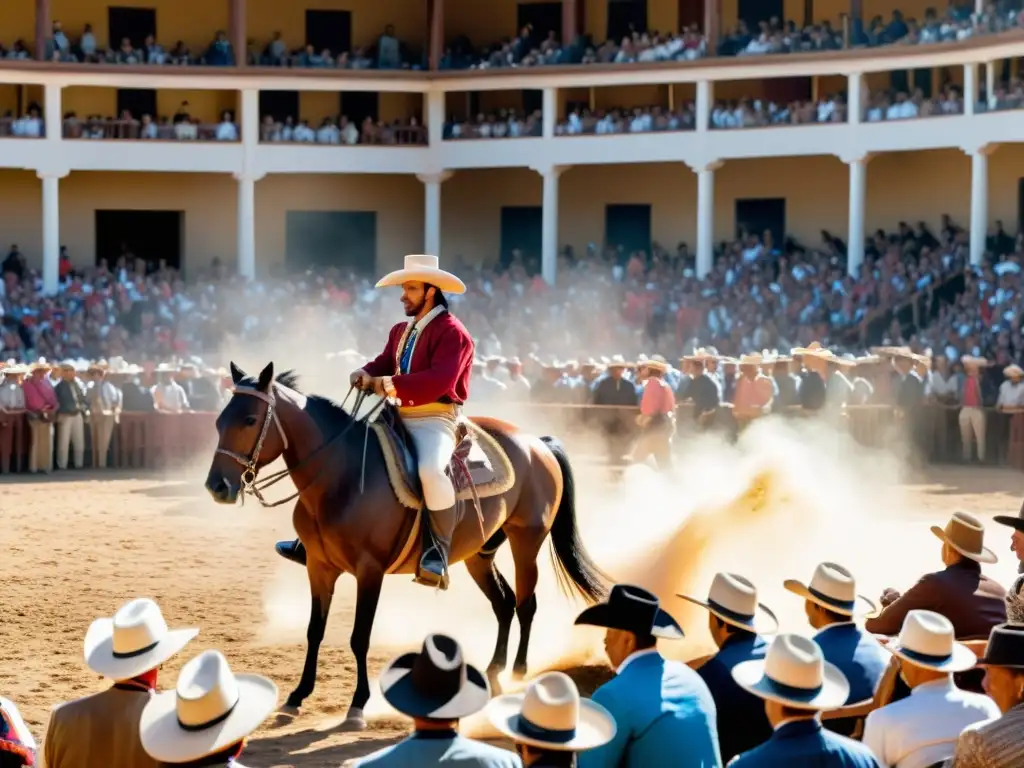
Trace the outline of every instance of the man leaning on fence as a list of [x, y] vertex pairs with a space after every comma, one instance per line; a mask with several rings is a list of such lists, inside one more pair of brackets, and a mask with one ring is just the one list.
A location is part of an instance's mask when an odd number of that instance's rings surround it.
[[88, 372], [93, 378], [89, 389], [90, 419], [92, 437], [93, 465], [98, 468], [106, 468], [108, 464], [108, 453], [114, 429], [119, 420], [123, 404], [122, 392], [109, 380], [107, 366], [100, 364], [92, 364]]

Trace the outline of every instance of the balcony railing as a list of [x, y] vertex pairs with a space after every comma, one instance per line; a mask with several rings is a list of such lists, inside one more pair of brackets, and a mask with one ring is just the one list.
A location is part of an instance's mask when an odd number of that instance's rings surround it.
[[207, 124], [196, 122], [163, 123], [145, 122], [129, 118], [118, 119], [100, 118], [89, 118], [82, 120], [75, 118], [66, 118], [63, 122], [63, 139], [119, 140], [199, 141], [204, 142], [236, 142], [240, 139], [236, 127], [233, 134], [224, 130], [224, 124]]

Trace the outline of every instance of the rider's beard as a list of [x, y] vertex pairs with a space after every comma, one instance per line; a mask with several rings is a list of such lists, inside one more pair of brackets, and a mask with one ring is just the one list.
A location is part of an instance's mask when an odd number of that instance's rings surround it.
[[418, 304], [414, 305], [409, 308], [407, 308], [405, 314], [409, 317], [415, 317], [421, 312], [425, 305], [426, 297], [424, 296]]

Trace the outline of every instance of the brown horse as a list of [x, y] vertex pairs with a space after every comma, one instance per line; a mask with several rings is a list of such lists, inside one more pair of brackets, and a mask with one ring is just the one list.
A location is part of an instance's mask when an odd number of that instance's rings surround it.
[[[351, 573], [357, 580], [356, 612], [350, 643], [357, 661], [358, 679], [344, 727], [355, 731], [366, 727], [362, 711], [370, 695], [367, 661], [371, 631], [384, 575], [395, 565], [396, 555], [410, 539], [417, 513], [401, 505], [390, 483], [383, 449], [375, 431], [327, 398], [303, 395], [291, 370], [275, 378], [271, 363], [254, 379], [231, 363], [234, 395], [216, 420], [219, 442], [205, 485], [216, 501], [233, 505], [240, 493], [252, 488], [257, 470], [282, 456], [299, 495], [293, 513], [293, 525], [307, 551], [307, 569], [312, 599], [307, 635], [307, 653], [301, 680], [286, 702], [285, 710], [294, 713], [315, 688], [318, 657], [336, 581], [342, 573]], [[582, 546], [577, 528], [572, 471], [562, 445], [552, 438], [533, 438], [498, 420], [474, 419], [505, 451], [516, 476], [507, 493], [480, 500], [480, 517], [472, 510], [464, 516], [454, 533], [450, 563], [464, 561], [474, 581], [488, 598], [498, 621], [498, 638], [487, 672], [494, 691], [500, 690], [497, 677], [506, 668], [512, 616], [518, 615], [521, 634], [513, 669], [517, 677], [525, 675], [532, 622], [536, 611], [537, 557], [550, 531], [555, 565], [561, 587], [594, 602], [606, 593], [604, 577]], [[494, 564], [494, 554], [507, 539], [515, 563], [515, 593]], [[405, 558], [396, 573], [413, 573], [416, 556]]]

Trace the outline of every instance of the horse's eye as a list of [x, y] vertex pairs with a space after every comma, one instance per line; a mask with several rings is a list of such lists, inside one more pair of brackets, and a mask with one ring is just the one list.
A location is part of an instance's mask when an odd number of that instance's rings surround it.
[[252, 415], [246, 417], [245, 422], [247, 426], [254, 426], [257, 421], [256, 416]]

